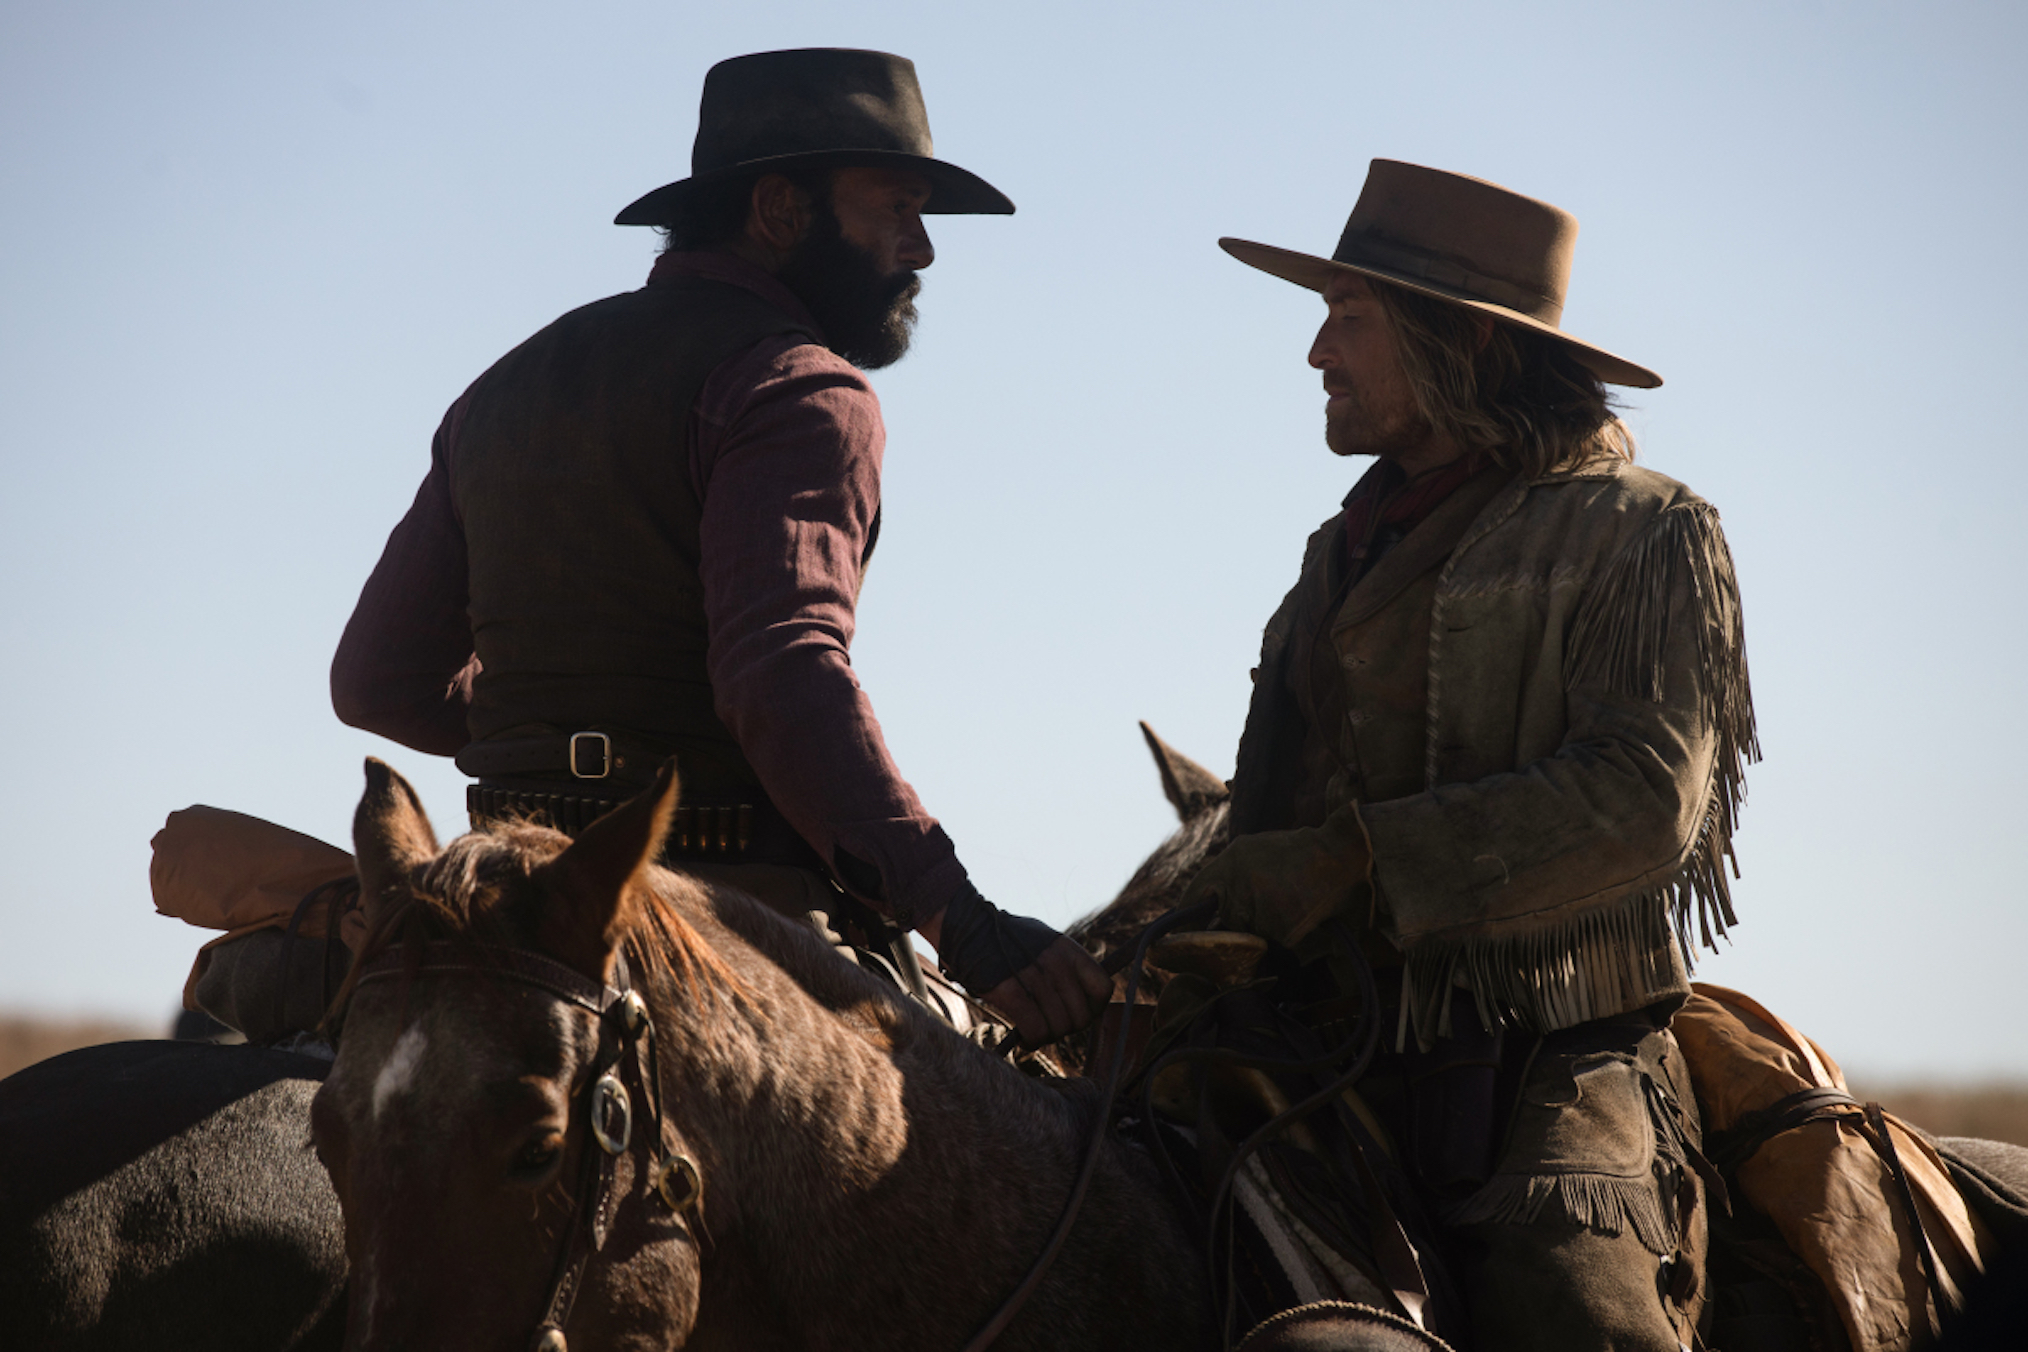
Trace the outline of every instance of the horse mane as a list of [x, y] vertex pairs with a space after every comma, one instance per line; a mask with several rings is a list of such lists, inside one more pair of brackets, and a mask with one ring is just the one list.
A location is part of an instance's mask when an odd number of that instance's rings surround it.
[[1184, 817], [1180, 827], [1141, 864], [1112, 903], [1075, 921], [1064, 932], [1101, 960], [1131, 946], [1148, 924], [1178, 903], [1205, 863], [1230, 841], [1230, 805], [1225, 800], [1201, 805]]
[[[344, 1009], [366, 964], [400, 943], [412, 966], [420, 963], [424, 946], [434, 941], [481, 947], [543, 950], [541, 938], [556, 916], [546, 913], [554, 894], [532, 883], [538, 870], [561, 854], [571, 841], [565, 834], [531, 821], [508, 819], [454, 839], [418, 871], [406, 896], [386, 907], [376, 919], [331, 1004], [332, 1011]], [[747, 994], [746, 984], [679, 911], [662, 880], [671, 876], [659, 868], [628, 890], [616, 919], [622, 947], [637, 978], [661, 975], [688, 996], [714, 991], [736, 997]]]
[[[659, 911], [669, 913], [703, 944], [715, 962], [725, 961], [699, 929], [700, 923], [721, 931], [775, 968], [819, 1006], [833, 1013], [851, 1010], [863, 1018], [869, 1014], [869, 1000], [882, 1009], [881, 1022], [891, 1028], [900, 1021], [920, 1021], [943, 1031], [951, 1031], [922, 1008], [850, 961], [840, 961], [828, 942], [812, 929], [733, 887], [692, 879], [678, 870], [655, 869], [650, 892]], [[695, 922], [682, 916], [680, 907], [697, 906], [704, 914]], [[734, 996], [753, 994], [735, 974]]]
[[[1027, 1080], [993, 1073], [997, 1063], [926, 1010], [850, 962], [842, 961], [815, 931], [734, 888], [709, 883], [653, 865], [638, 875], [614, 919], [614, 930], [636, 987], [661, 986], [680, 1000], [720, 1002], [758, 1014], [773, 1008], [765, 977], [736, 970], [725, 942], [752, 952], [854, 1036], [868, 1036], [890, 1053], [905, 1043], [949, 1074], [980, 1078], [980, 1092], [1003, 1094]], [[411, 873], [405, 893], [385, 901], [326, 1014], [325, 1031], [334, 1035], [365, 967], [380, 955], [400, 947], [409, 976], [420, 967], [428, 943], [533, 950], [554, 955], [555, 893], [539, 884], [539, 871], [569, 847], [569, 836], [534, 822], [505, 819], [453, 840]]]
[[696, 997], [710, 991], [738, 1000], [752, 998], [751, 988], [676, 906], [672, 897], [666, 894], [663, 879], [670, 875], [657, 867], [643, 884], [635, 888], [621, 918], [626, 927], [622, 945], [636, 971], [661, 975], [686, 994]]

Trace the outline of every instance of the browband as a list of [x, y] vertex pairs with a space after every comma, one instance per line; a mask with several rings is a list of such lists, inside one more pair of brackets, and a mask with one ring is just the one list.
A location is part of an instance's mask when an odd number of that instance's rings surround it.
[[598, 1017], [620, 999], [620, 992], [586, 977], [566, 965], [527, 950], [487, 945], [435, 941], [425, 944], [420, 959], [411, 965], [411, 948], [391, 947], [365, 963], [354, 985], [398, 975], [425, 976], [472, 974], [498, 976], [541, 989]]

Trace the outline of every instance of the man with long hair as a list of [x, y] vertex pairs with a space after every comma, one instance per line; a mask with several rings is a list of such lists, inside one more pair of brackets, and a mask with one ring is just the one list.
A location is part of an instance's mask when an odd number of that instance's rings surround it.
[[1733, 920], [1724, 874], [1745, 763], [1757, 756], [1736, 581], [1715, 510], [1677, 482], [1634, 465], [1634, 440], [1608, 400], [1607, 385], [1658, 386], [1660, 377], [1559, 328], [1577, 224], [1567, 213], [1486, 182], [1396, 162], [1375, 161], [1337, 250], [1329, 260], [1233, 239], [1221, 244], [1242, 262], [1322, 293], [1328, 313], [1308, 354], [1324, 385], [1329, 449], [1376, 460], [1309, 544], [1299, 581], [1268, 624], [1232, 789], [1233, 843], [1201, 873], [1185, 903], [1215, 898], [1223, 926], [1265, 936], [1328, 985], [1359, 950], [1378, 982], [1388, 1047], [1359, 1089], [1402, 1152], [1416, 1194], [1441, 1232], [1479, 1347], [1674, 1349], [1693, 1341], [1704, 1233], [1695, 1102], [1668, 1022], [1685, 998], [1692, 923], [1709, 939]]
[[674, 755], [683, 791], [666, 861], [891, 954], [893, 978], [929, 998], [903, 930], [925, 935], [948, 974], [1040, 1043], [1086, 1024], [1111, 987], [1092, 959], [1044, 924], [999, 911], [971, 883], [948, 837], [897, 771], [849, 658], [857, 595], [879, 531], [883, 429], [879, 404], [863, 373], [898, 361], [908, 348], [922, 270], [934, 260], [924, 214], [1013, 212], [1012, 203], [978, 176], [935, 158], [913, 64], [888, 53], [817, 49], [756, 54], [719, 63], [706, 76], [690, 178], [656, 189], [622, 211], [616, 223], [661, 227], [668, 240], [644, 287], [570, 312], [501, 359], [452, 406], [437, 434], [429, 474], [366, 586], [332, 665], [333, 702], [344, 721], [456, 761], [471, 776], [473, 817], [532, 817], [574, 832], [648, 782]]

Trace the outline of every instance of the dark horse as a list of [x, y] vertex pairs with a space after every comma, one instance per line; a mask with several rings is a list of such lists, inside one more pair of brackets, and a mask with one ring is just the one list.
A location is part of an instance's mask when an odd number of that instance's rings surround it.
[[345, 1262], [338, 1202], [309, 1146], [308, 1109], [328, 1062], [278, 1051], [187, 1042], [131, 1042], [92, 1047], [46, 1060], [0, 1082], [0, 1344], [12, 1349], [205, 1349], [223, 1352], [336, 1349], [342, 1340]]

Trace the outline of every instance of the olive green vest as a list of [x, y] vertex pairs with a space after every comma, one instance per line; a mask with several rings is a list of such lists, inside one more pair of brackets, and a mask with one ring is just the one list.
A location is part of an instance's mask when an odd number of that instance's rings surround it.
[[692, 479], [688, 413], [716, 366], [773, 334], [810, 331], [757, 294], [729, 284], [684, 277], [612, 297], [566, 314], [500, 360], [476, 382], [455, 432], [450, 489], [468, 541], [469, 617], [482, 670], [475, 684], [468, 725], [473, 741], [592, 729], [633, 736], [677, 757], [686, 791], [738, 794], [759, 788], [756, 776], [715, 710], [706, 663], [707, 627], [698, 567], [702, 503]]

